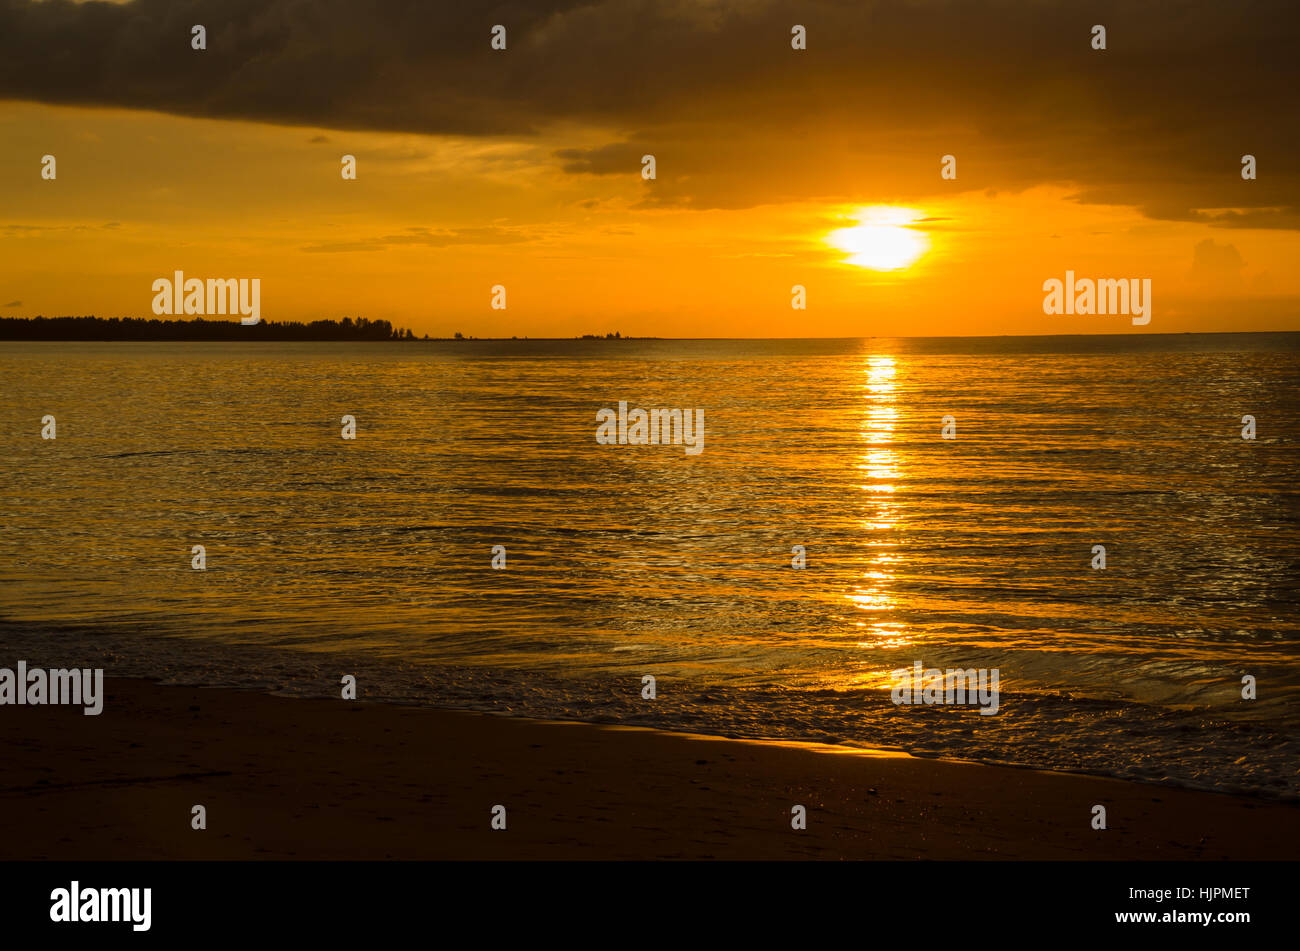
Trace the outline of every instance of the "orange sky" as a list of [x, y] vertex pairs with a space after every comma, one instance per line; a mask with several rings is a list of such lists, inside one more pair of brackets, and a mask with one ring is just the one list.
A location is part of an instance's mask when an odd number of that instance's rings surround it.
[[[1261, 182], [1241, 181], [1240, 155], [1254, 147], [1226, 141], [1208, 163], [1199, 151], [1192, 171], [1153, 170], [1140, 149], [1089, 181], [1091, 164], [1052, 140], [1039, 157], [1025, 157], [1033, 130], [1006, 131], [948, 118], [928, 123], [891, 112], [889, 135], [854, 123], [836, 102], [794, 118], [787, 136], [779, 116], [726, 126], [697, 99], [666, 119], [659, 105], [642, 105], [636, 120], [576, 108], [523, 128], [470, 133], [360, 129], [350, 115], [333, 124], [186, 116], [141, 108], [45, 104], [13, 98], [0, 104], [0, 316], [62, 315], [149, 316], [155, 277], [261, 277], [264, 319], [295, 320], [352, 315], [386, 319], [430, 335], [561, 336], [612, 331], [651, 336], [836, 336], [1014, 334], [1299, 329], [1300, 277], [1294, 267], [1300, 236], [1293, 226], [1218, 227], [1235, 209], [1256, 210], [1280, 166], [1272, 156], [1260, 155]], [[1151, 279], [1154, 312], [1149, 326], [1133, 328], [1125, 317], [1045, 316], [1042, 283], [1069, 270], [1081, 277]], [[883, 272], [859, 265], [830, 237], [872, 205], [911, 210], [926, 249], [910, 266]], [[658, 180], [641, 180], [641, 152], [655, 152]], [[57, 157], [57, 180], [42, 181], [39, 161], [47, 153]], [[341, 155], [357, 156], [358, 180], [340, 178]], [[940, 179], [941, 155], [957, 156], [957, 180]], [[791, 309], [791, 286], [807, 287], [807, 311]], [[507, 288], [507, 310], [491, 310], [491, 287]], [[1195, 178], [1195, 197], [1168, 193], [1185, 178]], [[1104, 167], [1123, 140], [1112, 136], [1096, 163]], [[1287, 215], [1288, 194], [1262, 203]], [[800, 54], [774, 47], [773, 56], [816, 56], [816, 44]]]

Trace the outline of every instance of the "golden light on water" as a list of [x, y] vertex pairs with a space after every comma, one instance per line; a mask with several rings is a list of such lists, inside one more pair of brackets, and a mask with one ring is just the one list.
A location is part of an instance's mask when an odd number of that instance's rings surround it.
[[[864, 387], [868, 404], [861, 436], [867, 445], [863, 463], [858, 467], [865, 470], [870, 481], [862, 487], [873, 493], [891, 493], [895, 490], [892, 481], [897, 475], [897, 456], [891, 447], [898, 411], [895, 402], [895, 358], [888, 356], [868, 357]], [[887, 527], [892, 527], [892, 520]]]
[[871, 495], [867, 513], [861, 527], [872, 536], [867, 545], [877, 550], [868, 563], [860, 581], [846, 597], [856, 609], [870, 613], [873, 619], [857, 623], [869, 629], [872, 639], [862, 642], [863, 647], [901, 647], [908, 643], [904, 624], [878, 616], [897, 607], [898, 601], [893, 589], [894, 567], [901, 560], [893, 550], [897, 541], [892, 537], [879, 537], [880, 533], [894, 533], [898, 523], [898, 506], [893, 497], [898, 471], [898, 455], [892, 446], [898, 411], [896, 404], [896, 360], [889, 356], [871, 356], [865, 364], [864, 396], [868, 404], [860, 435], [866, 446], [858, 467], [864, 474], [863, 490]]
[[857, 225], [837, 230], [826, 236], [829, 244], [849, 254], [844, 263], [864, 268], [881, 271], [901, 270], [911, 266], [929, 247], [928, 236], [910, 227], [922, 217], [921, 213], [913, 209], [890, 206], [873, 206], [862, 210], [856, 215]]

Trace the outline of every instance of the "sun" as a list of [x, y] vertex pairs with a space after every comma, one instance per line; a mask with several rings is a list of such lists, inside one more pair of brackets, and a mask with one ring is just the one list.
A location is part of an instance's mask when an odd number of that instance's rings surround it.
[[879, 271], [897, 271], [911, 266], [929, 247], [929, 237], [910, 226], [921, 218], [921, 213], [912, 209], [889, 206], [874, 206], [860, 210], [853, 218], [859, 222], [856, 226], [839, 229], [829, 234], [826, 239], [830, 244], [849, 254], [844, 263]]

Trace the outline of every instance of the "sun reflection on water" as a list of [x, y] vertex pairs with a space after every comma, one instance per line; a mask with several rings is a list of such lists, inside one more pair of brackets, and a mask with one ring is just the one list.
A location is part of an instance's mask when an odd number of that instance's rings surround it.
[[899, 460], [892, 444], [898, 417], [896, 402], [896, 360], [890, 356], [873, 356], [866, 359], [864, 396], [868, 403], [860, 435], [866, 446], [858, 467], [863, 473], [862, 490], [870, 494], [866, 515], [861, 524], [869, 535], [868, 547], [878, 550], [869, 560], [861, 580], [846, 597], [856, 609], [870, 613], [858, 626], [867, 628], [868, 637], [860, 645], [877, 648], [899, 648], [909, 643], [904, 624], [884, 616], [899, 606], [894, 590], [894, 567], [902, 560], [895, 552], [899, 512], [894, 498]]

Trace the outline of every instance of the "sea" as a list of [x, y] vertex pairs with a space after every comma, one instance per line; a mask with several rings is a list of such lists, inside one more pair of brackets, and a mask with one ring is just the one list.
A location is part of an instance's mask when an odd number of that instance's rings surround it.
[[[338, 697], [349, 674], [361, 699], [759, 739], [814, 742], [1295, 799], [1300, 783], [1300, 333], [801, 340], [482, 340], [376, 343], [0, 342], [0, 665], [105, 666], [106, 673], [296, 696]], [[703, 448], [598, 443], [598, 414], [619, 407], [703, 411]], [[896, 670], [996, 669], [1001, 697], [995, 715], [968, 704], [896, 704]]]

